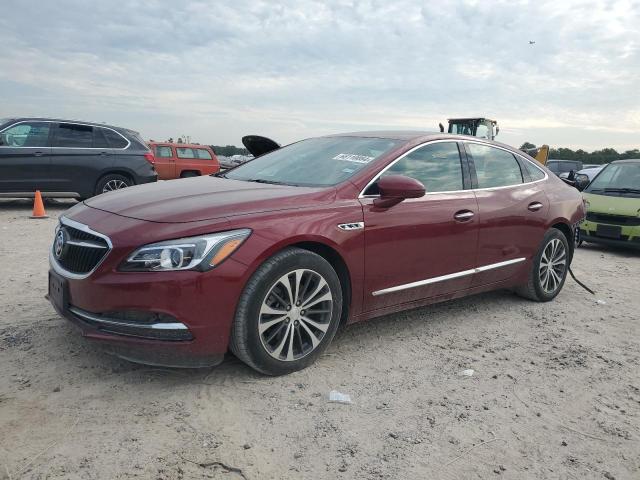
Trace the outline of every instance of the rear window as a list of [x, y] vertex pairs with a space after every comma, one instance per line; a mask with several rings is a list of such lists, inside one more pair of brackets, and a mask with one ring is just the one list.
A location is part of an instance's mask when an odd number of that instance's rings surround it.
[[128, 146], [128, 141], [121, 135], [114, 131], [110, 129], [104, 129], [104, 133], [109, 144], [111, 148], [121, 149]]
[[156, 149], [155, 156], [162, 158], [172, 158], [173, 156], [172, 151], [170, 146], [156, 146], [155, 149]]
[[532, 181], [535, 181], [543, 179], [545, 177], [545, 173], [539, 168], [536, 167], [532, 162], [528, 161], [523, 161], [524, 165], [525, 165], [530, 177]]
[[203, 149], [195, 149], [196, 155], [197, 153], [197, 158], [211, 160], [212, 158], [211, 154], [207, 150]]

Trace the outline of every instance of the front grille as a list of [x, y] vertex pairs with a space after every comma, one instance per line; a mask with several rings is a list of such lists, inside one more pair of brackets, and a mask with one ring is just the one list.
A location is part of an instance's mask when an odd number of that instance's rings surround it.
[[[62, 224], [58, 232], [63, 231], [64, 241], [60, 250], [57, 246], [58, 233], [54, 241], [53, 250], [54, 256], [60, 266], [69, 272], [76, 274], [85, 274], [91, 272], [109, 252], [110, 246], [104, 238], [70, 226]], [[59, 249], [60, 253], [56, 254]]]
[[626, 226], [640, 226], [640, 217], [633, 217], [629, 216], [615, 215], [591, 212], [588, 212], [586, 218], [589, 221], [600, 223], [615, 225]]

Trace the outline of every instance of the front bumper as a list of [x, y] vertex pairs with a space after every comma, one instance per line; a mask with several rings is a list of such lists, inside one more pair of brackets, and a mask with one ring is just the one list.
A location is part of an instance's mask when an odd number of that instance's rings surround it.
[[[622, 225], [613, 223], [597, 222], [590, 220], [585, 220], [580, 226], [580, 233], [581, 239], [588, 242], [636, 249], [640, 247], [640, 226], [634, 225]], [[620, 229], [620, 235], [616, 238], [609, 237], [598, 233], [598, 225]]]
[[[228, 350], [229, 337], [238, 299], [245, 281], [246, 266], [229, 258], [216, 269], [203, 273], [194, 271], [125, 273], [112, 270], [105, 264], [87, 278], [77, 279], [64, 277], [67, 287], [67, 304], [61, 309], [52, 301], [57, 313], [69, 320], [80, 329], [84, 337], [98, 343], [106, 352], [134, 362], [172, 367], [206, 367], [219, 364]], [[111, 312], [149, 312], [160, 317], [161, 321], [138, 322], [114, 317]]]

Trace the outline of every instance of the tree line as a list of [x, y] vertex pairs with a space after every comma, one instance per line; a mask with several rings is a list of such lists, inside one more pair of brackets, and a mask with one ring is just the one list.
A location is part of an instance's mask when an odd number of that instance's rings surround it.
[[213, 150], [216, 155], [222, 155], [220, 156], [230, 157], [234, 155], [241, 155], [245, 156], [250, 154], [246, 148], [237, 147], [232, 145], [220, 146], [210, 145], [211, 149]]
[[[549, 159], [574, 160], [580, 161], [584, 164], [602, 164], [609, 163], [615, 160], [640, 158], [640, 150], [636, 149], [628, 150], [621, 153], [612, 148], [606, 148], [589, 152], [579, 149], [575, 151], [569, 148], [550, 148], [549, 155]], [[536, 145], [526, 141], [519, 149], [525, 151], [537, 148]]]

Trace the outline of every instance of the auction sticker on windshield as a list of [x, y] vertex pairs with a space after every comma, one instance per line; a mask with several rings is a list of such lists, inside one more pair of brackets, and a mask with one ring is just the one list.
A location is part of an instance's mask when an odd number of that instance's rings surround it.
[[347, 161], [351, 162], [365, 164], [370, 163], [375, 157], [366, 156], [362, 155], [352, 154], [341, 153], [332, 158], [335, 160]]

